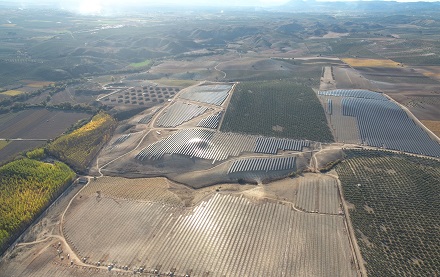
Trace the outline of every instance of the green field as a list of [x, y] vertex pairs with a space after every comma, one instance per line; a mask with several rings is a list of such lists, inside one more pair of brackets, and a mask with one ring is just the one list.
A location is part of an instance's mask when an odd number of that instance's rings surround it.
[[148, 67], [152, 65], [153, 63], [153, 61], [151, 60], [144, 60], [146, 61], [136, 63], [132, 63], [128, 66], [135, 68], [139, 68]]
[[305, 139], [324, 142], [332, 142], [333, 138], [327, 123], [324, 111], [316, 95], [312, 89], [287, 80], [278, 80], [274, 81], [252, 82], [239, 83], [236, 87], [225, 115], [221, 130], [227, 132], [234, 132], [300, 139]]
[[69, 134], [60, 137], [47, 146], [47, 151], [52, 155], [67, 163], [75, 169], [81, 171], [85, 171], [88, 165], [100, 149], [110, 138], [117, 123], [110, 115], [103, 113], [99, 113], [98, 115], [94, 116], [89, 123]]
[[75, 173], [65, 164], [58, 162], [51, 164], [25, 158], [8, 163], [0, 168], [0, 201], [1, 205], [0, 214], [0, 253], [4, 250], [10, 240], [17, 236], [17, 234], [29, 225], [36, 215], [44, 209], [50, 202], [58, 196], [64, 186], [73, 180]]
[[346, 150], [347, 159], [340, 163], [336, 168], [343, 187], [345, 199], [355, 206], [349, 211], [357, 239], [369, 276], [436, 276], [440, 270], [440, 162], [433, 160], [386, 152], [361, 150]]

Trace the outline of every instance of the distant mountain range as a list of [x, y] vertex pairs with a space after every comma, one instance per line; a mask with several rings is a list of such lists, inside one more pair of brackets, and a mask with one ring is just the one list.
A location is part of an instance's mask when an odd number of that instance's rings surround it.
[[440, 12], [440, 2], [407, 2], [385, 1], [360, 1], [338, 2], [305, 1], [293, 0], [288, 3], [273, 9], [276, 10], [286, 12], [306, 12], [329, 13], [344, 12], [367, 13], [392, 13], [416, 11], [428, 13], [434, 12], [436, 13]]

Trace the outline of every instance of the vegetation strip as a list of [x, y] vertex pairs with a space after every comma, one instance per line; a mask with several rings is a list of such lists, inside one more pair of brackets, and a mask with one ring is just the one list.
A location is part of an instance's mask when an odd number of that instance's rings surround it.
[[[66, 164], [59, 162], [52, 164], [25, 158], [17, 160], [0, 167], [0, 203], [2, 203], [2, 208], [0, 211], [0, 248], [1, 252], [5, 250], [13, 239], [16, 238], [18, 233], [26, 228], [39, 213], [54, 199], [61, 193], [65, 185], [69, 184], [73, 179], [75, 174]], [[37, 154], [33, 152], [31, 155]]]
[[75, 169], [81, 171], [85, 171], [87, 166], [104, 144], [110, 139], [114, 129], [116, 126], [116, 121], [109, 115], [101, 112], [92, 118], [92, 119], [89, 123], [67, 135], [61, 136], [46, 147], [49, 153], [71, 165]]

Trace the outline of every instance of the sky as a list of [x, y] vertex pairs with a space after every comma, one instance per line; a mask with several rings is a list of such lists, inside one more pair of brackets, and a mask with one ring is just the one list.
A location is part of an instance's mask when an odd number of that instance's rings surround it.
[[[119, 8], [142, 5], [144, 7], [148, 7], [148, 5], [155, 6], [171, 5], [184, 6], [203, 6], [234, 7], [243, 6], [265, 7], [278, 6], [291, 1], [289, 0], [187, 0], [183, 1], [175, 0], [20, 0], [16, 1], [8, 0], [0, 0], [0, 3], [4, 1], [10, 2], [37, 3], [41, 3], [43, 2], [56, 4], [58, 7], [70, 10], [84, 14], [100, 14], [110, 10], [116, 10]], [[358, 1], [356, 0], [315, 0], [318, 1]], [[399, 2], [415, 2], [420, 0], [396, 0]], [[422, 0], [427, 2], [440, 1], [440, 0]]]
[[64, 2], [70, 5], [74, 4], [78, 5], [81, 9], [86, 10], [101, 9], [110, 7], [124, 5], [122, 6], [139, 5], [145, 6], [152, 5], [165, 5], [170, 4], [174, 5], [197, 6], [266, 6], [276, 6], [284, 4], [291, 0], [208, 0], [187, 0], [183, 1], [173, 0], [62, 0], [59, 2]]

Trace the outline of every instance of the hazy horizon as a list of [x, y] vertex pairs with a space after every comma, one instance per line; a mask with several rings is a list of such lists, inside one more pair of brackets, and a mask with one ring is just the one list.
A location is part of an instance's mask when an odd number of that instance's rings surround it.
[[[217, 7], [221, 9], [231, 7], [257, 7], [268, 8], [280, 6], [292, 2], [307, 2], [311, 3], [316, 2], [366, 2], [368, 1], [356, 0], [310, 0], [306, 1], [300, 0], [244, 0], [240, 1], [226, 0], [214, 0], [210, 1], [200, 0], [188, 0], [184, 2], [175, 0], [96, 0], [63, 0], [59, 1], [55, 0], [24, 0], [20, 1], [4, 0], [0, 0], [0, 3], [16, 4], [18, 8], [27, 8], [31, 5], [54, 5], [55, 8], [63, 9], [82, 14], [93, 14], [98, 15], [111, 14], [120, 10], [124, 10], [137, 7], [148, 8], [149, 6], [153, 8], [158, 7], [170, 6], [177, 7]], [[439, 0], [429, 0], [425, 1], [411, 0], [377, 0], [383, 2], [438, 2]]]

